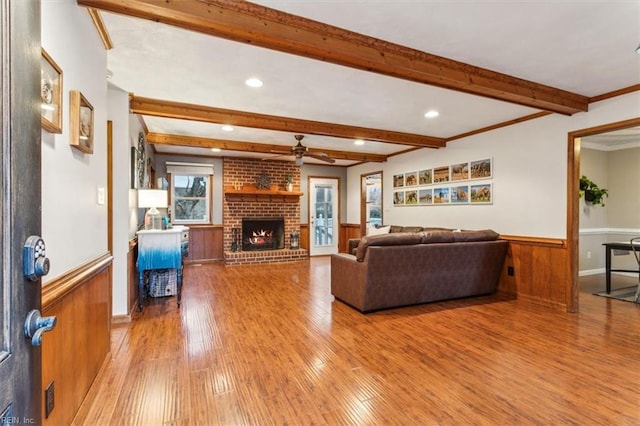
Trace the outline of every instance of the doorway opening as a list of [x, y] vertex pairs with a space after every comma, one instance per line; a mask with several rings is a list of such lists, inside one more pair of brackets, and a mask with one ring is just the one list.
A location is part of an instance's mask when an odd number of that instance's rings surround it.
[[640, 126], [640, 118], [627, 120], [575, 131], [568, 134], [568, 170], [567, 201], [568, 205], [567, 212], [567, 224], [569, 248], [571, 285], [567, 289], [567, 307], [570, 312], [578, 312], [580, 283], [579, 278], [581, 256], [587, 256], [587, 251], [591, 251], [591, 255], [594, 255], [593, 250], [583, 250], [580, 246], [580, 234], [581, 200], [579, 196], [579, 183], [581, 175], [581, 150], [583, 141], [595, 135], [603, 135]]
[[367, 235], [370, 228], [383, 225], [383, 186], [382, 182], [383, 174], [382, 170], [370, 173], [361, 175], [361, 203], [360, 210], [361, 214], [360, 227], [360, 231], [361, 235]]

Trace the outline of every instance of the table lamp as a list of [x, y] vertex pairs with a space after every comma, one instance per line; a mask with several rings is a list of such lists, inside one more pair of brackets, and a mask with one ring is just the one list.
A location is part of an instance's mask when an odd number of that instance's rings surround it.
[[146, 230], [151, 229], [158, 230], [162, 230], [162, 217], [157, 208], [168, 208], [168, 195], [166, 190], [150, 189], [140, 189], [138, 192], [138, 208], [148, 208], [147, 212], [146, 212], [144, 221]]

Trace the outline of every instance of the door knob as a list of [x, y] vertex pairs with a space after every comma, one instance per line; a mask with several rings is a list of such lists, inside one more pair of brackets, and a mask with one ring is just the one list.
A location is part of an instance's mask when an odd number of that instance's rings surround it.
[[40, 346], [42, 342], [42, 334], [45, 332], [51, 331], [55, 326], [57, 322], [56, 316], [42, 317], [39, 310], [33, 310], [28, 313], [24, 326], [24, 333], [26, 338], [31, 338], [31, 344], [34, 346]]

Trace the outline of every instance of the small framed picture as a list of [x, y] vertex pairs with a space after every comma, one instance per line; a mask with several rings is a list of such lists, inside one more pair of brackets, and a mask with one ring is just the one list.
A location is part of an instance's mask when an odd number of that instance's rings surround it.
[[450, 179], [449, 174], [449, 166], [441, 166], [433, 169], [433, 182], [436, 183], [440, 183], [449, 182]]
[[418, 176], [419, 185], [428, 185], [433, 183], [433, 173], [432, 169], [425, 169], [419, 171]]
[[434, 188], [433, 193], [433, 203], [439, 205], [445, 204], [449, 204], [450, 202], [450, 188], [448, 187], [443, 187], [439, 188]]
[[61, 69], [46, 51], [42, 48], [41, 63], [41, 124], [42, 128], [51, 133], [62, 133], [62, 94], [63, 74]]
[[472, 161], [470, 164], [470, 169], [471, 179], [477, 179], [492, 178], [492, 161], [489, 157], [488, 159], [482, 159], [484, 160]]
[[413, 190], [409, 191], [405, 191], [405, 204], [408, 205], [417, 205], [418, 203], [418, 191], [416, 190]]
[[418, 184], [418, 176], [417, 172], [408, 172], [410, 173], [405, 173], [404, 178], [405, 186], [408, 187], [413, 186], [417, 186]]
[[468, 161], [463, 163], [453, 164], [450, 167], [450, 171], [451, 181], [469, 180], [469, 165]]
[[433, 204], [433, 189], [429, 188], [427, 189], [420, 189], [418, 193], [418, 203], [421, 205], [428, 205]]
[[405, 195], [404, 191], [395, 191], [393, 195], [394, 195], [393, 200], [393, 205], [396, 206], [404, 205], [405, 203]]
[[93, 107], [80, 91], [70, 91], [70, 145], [81, 151], [89, 154], [93, 154], [93, 138], [94, 132]]
[[469, 203], [469, 185], [459, 185], [451, 187], [451, 203], [458, 204], [464, 204]]
[[471, 204], [492, 204], [492, 184], [487, 184], [471, 185], [470, 190], [470, 200]]
[[404, 187], [404, 174], [398, 174], [393, 176], [393, 187], [395, 188]]

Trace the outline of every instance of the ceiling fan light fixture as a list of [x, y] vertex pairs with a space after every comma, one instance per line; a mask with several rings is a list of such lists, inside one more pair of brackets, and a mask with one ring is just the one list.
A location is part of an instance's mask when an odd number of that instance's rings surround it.
[[297, 157], [295, 160], [295, 165], [299, 167], [303, 165], [303, 158], [301, 157]]
[[263, 86], [263, 81], [258, 78], [254, 77], [252, 77], [245, 80], [245, 84], [250, 87], [254, 88], [258, 88]]
[[435, 110], [429, 110], [424, 114], [425, 118], [434, 118], [438, 116], [439, 116], [439, 112]]

